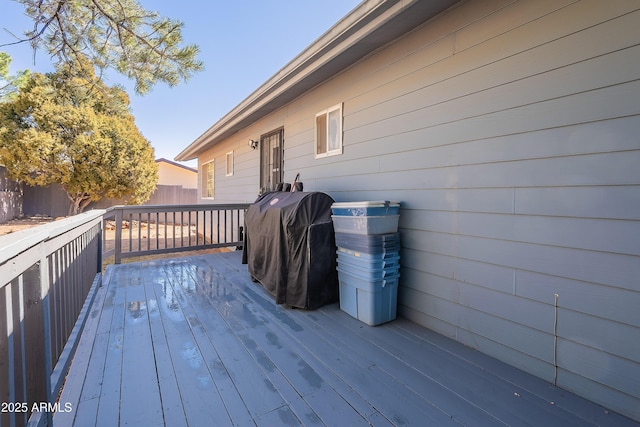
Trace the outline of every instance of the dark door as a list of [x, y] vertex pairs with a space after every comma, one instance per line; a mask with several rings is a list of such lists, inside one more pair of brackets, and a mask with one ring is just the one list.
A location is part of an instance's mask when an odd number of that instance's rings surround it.
[[261, 177], [260, 184], [262, 193], [269, 191], [275, 190], [277, 185], [282, 182], [283, 178], [283, 129], [280, 129], [261, 136], [260, 144], [261, 148]]

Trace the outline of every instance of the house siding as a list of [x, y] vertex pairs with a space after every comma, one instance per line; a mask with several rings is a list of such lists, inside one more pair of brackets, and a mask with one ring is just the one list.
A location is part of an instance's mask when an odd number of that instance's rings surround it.
[[159, 177], [157, 185], [162, 186], [181, 186], [186, 189], [197, 189], [198, 174], [197, 171], [188, 169], [184, 167], [178, 166], [162, 160], [163, 161], [156, 161], [158, 168], [158, 175]]
[[[236, 173], [225, 185], [224, 168], [216, 168], [216, 201], [253, 200], [259, 184], [258, 153], [248, 148], [245, 141], [280, 125], [285, 129], [284, 179], [290, 182], [299, 171], [306, 190], [327, 192], [338, 201], [388, 199], [401, 201], [402, 264], [398, 312], [414, 321], [640, 421], [640, 217], [640, 31], [640, 13], [638, 1], [496, 0], [463, 2], [333, 78], [204, 154], [221, 158], [236, 143]], [[316, 160], [313, 155], [314, 113], [342, 101], [344, 110], [344, 154]]]

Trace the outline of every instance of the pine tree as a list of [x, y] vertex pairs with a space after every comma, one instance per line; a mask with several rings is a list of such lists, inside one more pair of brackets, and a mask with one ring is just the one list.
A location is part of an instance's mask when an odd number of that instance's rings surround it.
[[69, 215], [81, 212], [91, 202], [105, 197], [126, 199], [129, 204], [146, 202], [155, 189], [158, 178], [153, 148], [138, 130], [129, 109], [129, 98], [121, 88], [109, 88], [97, 78], [89, 61], [80, 58], [79, 66], [61, 65], [54, 74], [33, 73], [26, 84], [13, 99], [0, 104], [0, 163], [4, 163], [11, 178], [33, 185], [46, 186], [57, 182], [64, 188], [70, 201]]
[[9, 67], [11, 63], [11, 58], [6, 52], [0, 52], [0, 102], [10, 99], [12, 97], [16, 94], [20, 87], [24, 86], [29, 76], [29, 70], [20, 71], [14, 75], [9, 75]]
[[112, 68], [134, 80], [136, 92], [144, 94], [158, 81], [173, 86], [188, 79], [192, 74], [203, 69], [202, 63], [197, 59], [198, 49], [196, 45], [182, 46], [182, 22], [162, 17], [155, 12], [146, 10], [135, 0], [16, 0], [25, 6], [26, 15], [33, 19], [34, 25], [19, 42], [28, 42], [35, 48], [44, 47], [59, 64], [66, 63], [79, 65], [85, 57], [98, 68]]

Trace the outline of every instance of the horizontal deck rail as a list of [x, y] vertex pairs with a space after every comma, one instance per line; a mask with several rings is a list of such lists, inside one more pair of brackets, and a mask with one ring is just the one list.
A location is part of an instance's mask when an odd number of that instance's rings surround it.
[[0, 426], [51, 425], [51, 414], [76, 347], [91, 301], [88, 297], [101, 283], [101, 259], [102, 211], [90, 212], [0, 237], [0, 401], [4, 405], [0, 414]]
[[103, 242], [103, 251], [104, 257], [114, 256], [114, 263], [119, 264], [124, 258], [212, 248], [241, 246], [243, 242], [243, 232], [244, 216], [249, 203], [234, 204], [159, 205], [139, 206], [118, 206], [108, 209], [104, 216], [104, 227], [106, 231]]

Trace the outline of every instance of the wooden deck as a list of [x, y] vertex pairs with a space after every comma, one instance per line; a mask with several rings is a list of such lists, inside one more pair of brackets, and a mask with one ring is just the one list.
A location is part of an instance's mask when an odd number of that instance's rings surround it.
[[401, 318], [385, 325], [369, 327], [339, 310], [337, 303], [312, 312], [277, 306], [258, 284], [252, 283], [238, 251], [202, 256], [110, 266], [99, 289], [59, 402], [71, 410], [54, 415], [54, 425], [99, 426], [131, 425], [135, 426], [326, 425], [330, 426], [529, 425], [551, 426], [588, 425], [637, 425], [631, 421]]

